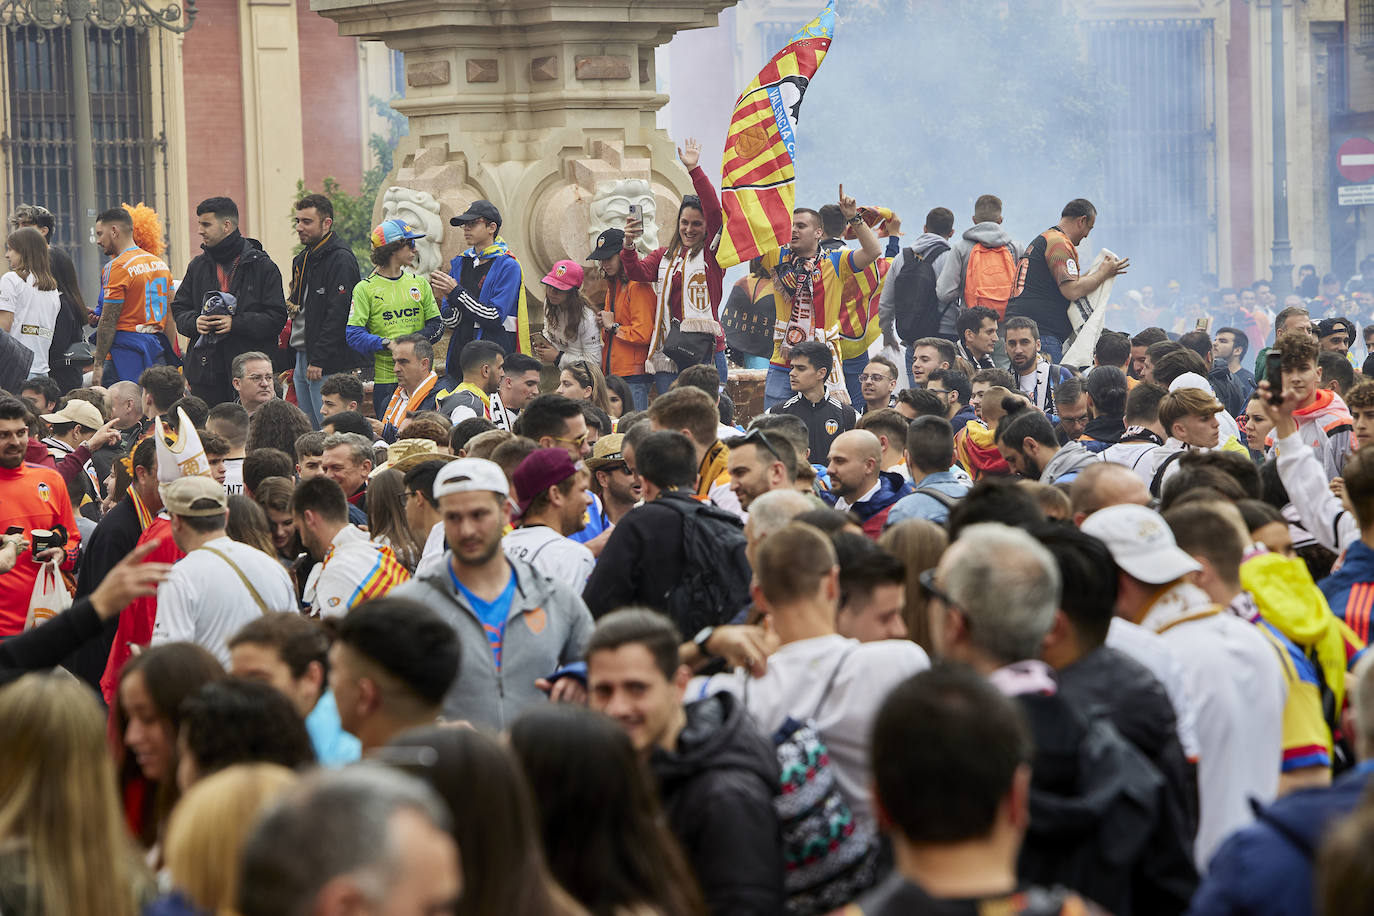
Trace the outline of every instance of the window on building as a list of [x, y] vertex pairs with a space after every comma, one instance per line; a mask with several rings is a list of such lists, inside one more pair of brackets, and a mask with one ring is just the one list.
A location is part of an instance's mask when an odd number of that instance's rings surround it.
[[[14, 203], [34, 203], [48, 207], [57, 217], [56, 243], [68, 247], [79, 243], [86, 233], [85, 216], [77, 210], [71, 29], [46, 30], [31, 26], [7, 31], [4, 39], [8, 73], [7, 118], [0, 141], [6, 159], [9, 199]], [[123, 202], [154, 201], [154, 164], [162, 141], [150, 121], [148, 38], [131, 29], [105, 30], [91, 27], [87, 32], [88, 71], [85, 82], [90, 87], [92, 144], [96, 199], [85, 204], [97, 210]]]

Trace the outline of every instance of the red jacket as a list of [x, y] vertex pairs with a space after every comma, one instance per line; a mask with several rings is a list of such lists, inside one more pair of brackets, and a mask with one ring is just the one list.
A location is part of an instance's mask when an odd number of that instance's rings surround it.
[[[131, 645], [147, 646], [151, 639], [157, 610], [156, 595], [135, 599], [120, 616], [116, 635], [101, 683], [101, 691], [111, 710], [111, 721], [113, 722], [114, 699], [118, 688], [120, 673], [131, 654]], [[174, 563], [184, 556], [172, 537], [170, 519], [160, 513], [144, 530], [138, 541], [138, 546], [158, 538], [160, 542], [144, 562]]]

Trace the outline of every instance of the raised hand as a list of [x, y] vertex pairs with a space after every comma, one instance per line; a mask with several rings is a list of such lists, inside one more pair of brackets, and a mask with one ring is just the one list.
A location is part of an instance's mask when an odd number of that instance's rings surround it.
[[679, 147], [677, 151], [681, 162], [689, 170], [695, 168], [699, 163], [701, 148], [700, 142], [695, 138], [688, 137], [683, 147]]
[[857, 204], [854, 198], [846, 196], [843, 190], [843, 185], [839, 184], [839, 199], [838, 204], [845, 219], [848, 220], [857, 215]]

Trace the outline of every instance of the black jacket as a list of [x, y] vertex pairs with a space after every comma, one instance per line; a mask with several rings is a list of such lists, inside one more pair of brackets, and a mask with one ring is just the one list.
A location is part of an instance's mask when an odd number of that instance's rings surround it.
[[706, 897], [709, 911], [716, 916], [743, 914], [775, 914], [784, 912], [782, 839], [773, 801], [779, 786], [778, 762], [771, 746], [759, 733], [738, 699], [728, 693], [719, 693], [685, 707], [687, 721], [673, 752], [655, 748], [650, 760], [670, 826], [685, 851]]
[[52, 668], [63, 662], [65, 657], [102, 633], [105, 623], [100, 618], [89, 599], [83, 597], [76, 600], [70, 608], [55, 615], [41, 626], [35, 627], [0, 642], [0, 687], [29, 672]]
[[301, 308], [304, 319], [305, 351], [308, 365], [319, 367], [325, 376], [351, 370], [363, 364], [364, 358], [348, 347], [345, 338], [345, 328], [351, 308], [353, 292], [361, 277], [357, 259], [351, 249], [332, 232], [313, 252], [303, 251], [294, 258], [292, 264], [293, 289], [299, 287], [297, 305]]
[[[77, 572], [76, 594], [79, 598], [89, 596], [114, 566], [136, 547], [142, 532], [131, 497], [125, 495], [99, 522], [91, 536], [83, 545]], [[63, 666], [98, 689], [117, 630], [118, 620], [115, 616], [104, 625], [101, 632], [61, 661]]]
[[1030, 797], [1030, 822], [1018, 862], [1018, 878], [1025, 883], [1069, 886], [1118, 916], [1166, 916], [1183, 913], [1198, 882], [1190, 843], [1186, 843], [1165, 815], [1164, 780], [1147, 759], [1120, 735], [1106, 718], [1090, 716], [1059, 692], [1051, 696], [1029, 694], [1018, 697], [1027, 718], [1035, 748]]
[[[689, 492], [663, 492], [658, 499], [632, 509], [614, 528], [584, 589], [583, 598], [594, 618], [628, 605], [640, 605], [668, 614], [668, 594], [681, 586], [688, 572], [683, 531], [683, 514], [664, 501], [671, 500], [686, 501], [700, 511], [721, 514], [721, 510], [699, 503]], [[692, 638], [704, 623], [674, 619], [685, 640]], [[738, 569], [747, 568], [742, 541], [732, 567]], [[741, 608], [734, 608], [712, 624], [728, 623]]]
[[[203, 368], [189, 348], [185, 361], [186, 377], [192, 384], [229, 386], [232, 360], [241, 353], [259, 350], [271, 357], [277, 348], [277, 341], [287, 321], [287, 314], [281, 273], [257, 240], [239, 237], [242, 250], [228, 290], [237, 298], [237, 311], [233, 318], [231, 331], [218, 341], [207, 364]], [[172, 302], [172, 310], [178, 332], [188, 339], [191, 348], [200, 337], [196, 325], [206, 293], [220, 290], [215, 262], [207, 251], [192, 260]]]
[[1244, 412], [1246, 404], [1243, 388], [1230, 371], [1227, 361], [1217, 358], [1208, 374], [1208, 380], [1212, 385], [1216, 397], [1233, 417]]

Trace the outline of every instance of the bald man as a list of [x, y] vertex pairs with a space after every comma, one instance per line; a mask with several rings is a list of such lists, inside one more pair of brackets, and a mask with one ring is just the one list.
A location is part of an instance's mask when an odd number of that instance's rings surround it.
[[1072, 507], [1074, 524], [1080, 527], [1086, 518], [1096, 512], [1111, 506], [1129, 504], [1148, 506], [1151, 500], [1148, 488], [1136, 473], [1124, 465], [1102, 461], [1088, 465], [1082, 469], [1070, 485], [1070, 499]]
[[891, 505], [912, 492], [911, 484], [898, 473], [882, 470], [882, 446], [877, 436], [866, 430], [850, 430], [838, 436], [830, 447], [828, 468], [832, 494], [837, 497], [835, 507], [843, 511], [852, 511], [859, 517], [865, 534], [876, 541], [885, 526]]
[[121, 380], [110, 386], [107, 393], [110, 410], [109, 416], [116, 430], [120, 431], [123, 445], [122, 451], [128, 451], [141, 435], [143, 428], [142, 390], [136, 382]]

